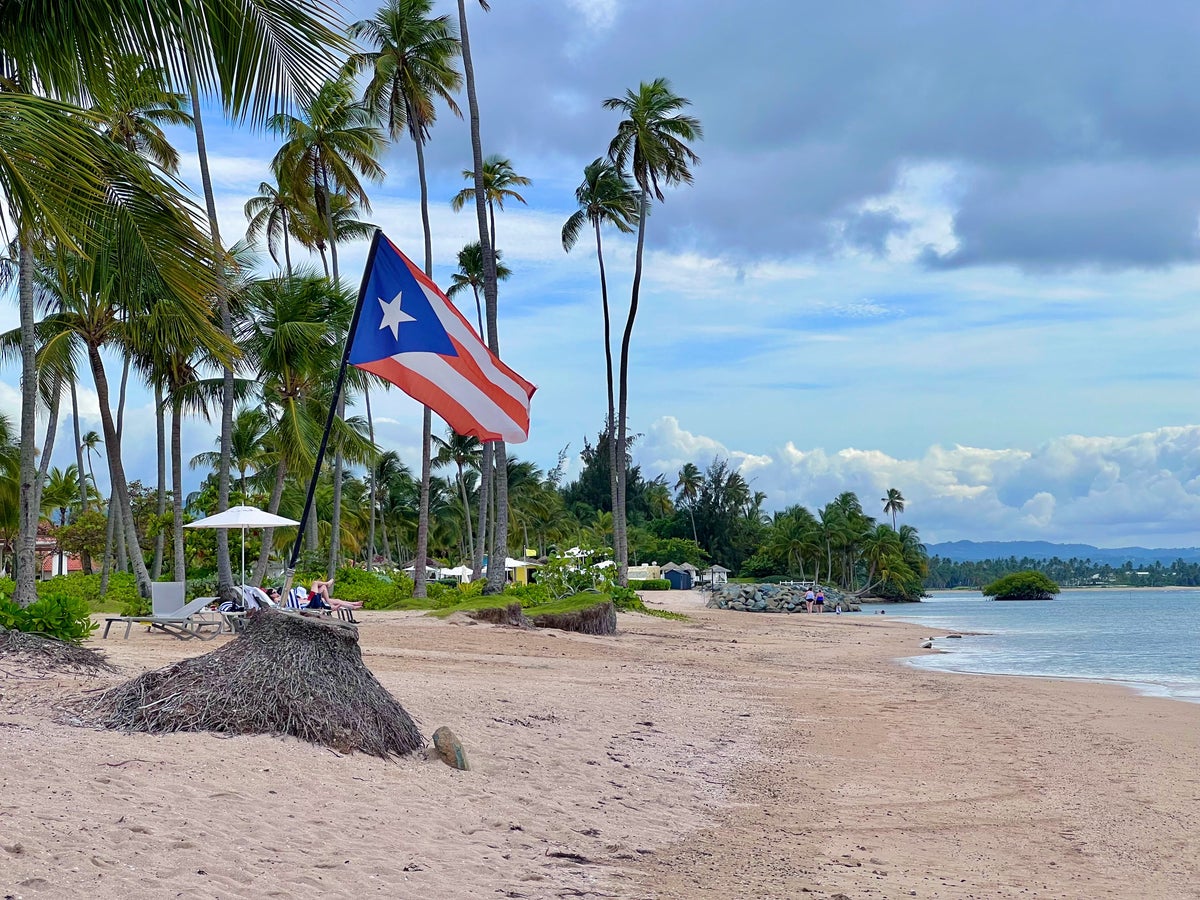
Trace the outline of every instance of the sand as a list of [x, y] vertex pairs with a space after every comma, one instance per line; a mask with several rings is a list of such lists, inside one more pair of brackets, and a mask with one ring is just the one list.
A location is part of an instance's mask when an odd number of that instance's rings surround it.
[[[1177, 898], [1200, 897], [1200, 705], [1140, 697], [1113, 685], [931, 673], [896, 662], [938, 632], [881, 617], [748, 614], [702, 609], [699, 594], [647, 595], [689, 611], [689, 623], [620, 615], [620, 635], [602, 638], [438, 622], [412, 613], [366, 613], [360, 635], [365, 661], [429, 734], [447, 724], [462, 738], [474, 768], [462, 773], [425, 757], [390, 762], [336, 753], [288, 739], [190, 734], [156, 737], [93, 731], [62, 724], [56, 702], [119, 681], [122, 676], [34, 678], [0, 661], [0, 895], [25, 898], [456, 897], [795, 898]], [[129, 675], [214, 647], [136, 630], [129, 640], [92, 641]]]

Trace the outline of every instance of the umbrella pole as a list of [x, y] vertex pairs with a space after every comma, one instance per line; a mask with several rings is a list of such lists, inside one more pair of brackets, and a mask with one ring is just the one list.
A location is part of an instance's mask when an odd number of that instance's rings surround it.
[[241, 530], [241, 566], [242, 586], [245, 587], [245, 527], [243, 526]]

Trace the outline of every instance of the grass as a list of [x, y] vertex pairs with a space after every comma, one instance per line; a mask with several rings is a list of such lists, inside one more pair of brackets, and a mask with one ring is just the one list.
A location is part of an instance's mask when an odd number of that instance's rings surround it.
[[[606, 602], [610, 599], [607, 595], [590, 593], [580, 593], [564, 599], [544, 604], [527, 607], [522, 610], [524, 614], [531, 617], [544, 614], [563, 614], [575, 612]], [[474, 597], [449, 607], [443, 607], [431, 610], [430, 615], [443, 618], [457, 612], [467, 612], [490, 608], [502, 608], [516, 601], [501, 594], [497, 595]], [[427, 608], [412, 605], [412, 609]], [[416, 603], [421, 601], [408, 601]]]

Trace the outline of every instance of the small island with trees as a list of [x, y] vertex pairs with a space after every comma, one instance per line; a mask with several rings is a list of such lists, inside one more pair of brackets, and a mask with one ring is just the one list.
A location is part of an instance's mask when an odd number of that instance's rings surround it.
[[1060, 591], [1059, 585], [1043, 573], [1031, 569], [1011, 574], [998, 579], [983, 587], [982, 592], [985, 596], [1000, 601], [1033, 600], [1049, 600]]

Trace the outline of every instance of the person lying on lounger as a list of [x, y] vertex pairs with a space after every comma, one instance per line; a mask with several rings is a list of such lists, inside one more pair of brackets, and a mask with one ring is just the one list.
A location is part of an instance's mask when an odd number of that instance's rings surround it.
[[332, 579], [328, 581], [314, 580], [311, 585], [309, 590], [307, 607], [311, 609], [347, 609], [352, 610], [362, 608], [363, 603], [346, 601], [331, 597], [331, 590], [333, 583]]

